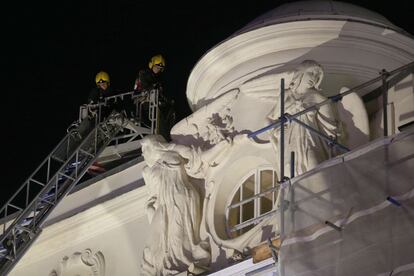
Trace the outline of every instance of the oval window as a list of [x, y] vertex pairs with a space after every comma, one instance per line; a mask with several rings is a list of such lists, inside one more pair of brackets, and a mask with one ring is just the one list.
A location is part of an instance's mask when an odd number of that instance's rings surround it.
[[247, 177], [243, 178], [238, 187], [231, 198], [232, 198], [226, 209], [226, 225], [227, 233], [230, 238], [234, 238], [243, 234], [250, 230], [258, 223], [271, 213], [276, 202], [278, 193], [279, 185], [277, 182], [276, 172], [270, 168], [261, 168], [253, 171]]

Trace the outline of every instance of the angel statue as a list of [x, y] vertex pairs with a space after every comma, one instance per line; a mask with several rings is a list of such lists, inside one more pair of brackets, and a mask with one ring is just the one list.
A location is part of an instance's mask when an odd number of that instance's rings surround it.
[[[285, 92], [285, 113], [293, 115], [327, 99], [326, 97], [321, 94], [319, 86], [323, 78], [324, 73], [321, 65], [312, 60], [305, 60], [292, 71], [281, 74], [287, 84]], [[285, 124], [285, 157], [291, 152], [295, 153], [294, 171], [295, 175], [299, 175], [313, 168], [321, 162], [329, 158], [333, 149], [318, 135], [314, 132], [298, 124], [297, 122], [292, 121]], [[329, 137], [335, 138], [339, 139], [341, 134], [339, 122], [337, 118], [337, 113], [331, 104], [326, 104], [315, 110], [310, 111], [295, 118], [307, 125]], [[272, 99], [275, 103], [271, 111], [268, 115], [268, 119], [273, 122], [280, 118], [280, 93], [272, 89], [263, 89], [256, 88], [251, 95], [267, 100]], [[277, 128], [272, 131], [270, 139], [276, 152], [280, 152], [280, 130]], [[241, 87], [241, 91], [249, 94], [253, 85], [248, 82]], [[261, 78], [273, 81], [272, 86], [280, 85], [280, 80], [276, 83], [277, 77], [273, 76], [266, 76]], [[290, 161], [287, 157], [285, 160], [285, 171], [290, 171]], [[262, 80], [256, 80], [254, 82], [265, 82]]]
[[[318, 103], [325, 101], [327, 98], [321, 94], [319, 86], [323, 78], [324, 73], [321, 65], [311, 60], [304, 60], [295, 70], [293, 76], [286, 90], [285, 97], [285, 112], [291, 115], [293, 115]], [[286, 153], [295, 152], [295, 160], [294, 167], [295, 175], [299, 175], [310, 170], [323, 161], [332, 156], [332, 148], [317, 134], [295, 122], [291, 122], [286, 125], [285, 140], [285, 149]], [[338, 139], [340, 135], [339, 124], [335, 114], [336, 114], [331, 104], [326, 104], [315, 110], [310, 111], [296, 118], [307, 125], [327, 136]], [[277, 120], [280, 116], [279, 102], [268, 117], [272, 120]], [[272, 139], [273, 145], [278, 146], [280, 139], [280, 131], [274, 129]], [[286, 160], [285, 163], [289, 168], [290, 160]]]

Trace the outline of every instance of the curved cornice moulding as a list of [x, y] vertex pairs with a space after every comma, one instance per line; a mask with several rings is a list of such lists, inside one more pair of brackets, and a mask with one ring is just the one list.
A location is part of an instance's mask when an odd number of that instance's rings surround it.
[[[303, 26], [303, 24], [295, 22], [280, 25], [270, 26], [240, 35], [224, 42], [220, 44], [203, 56], [193, 69], [188, 81], [187, 90], [187, 96], [190, 101], [194, 101], [194, 97], [191, 97], [191, 91], [197, 90], [200, 81], [211, 79], [216, 79], [235, 66], [252, 59], [269, 53], [280, 52], [297, 48], [304, 48], [316, 46], [323, 42], [329, 41], [337, 37], [338, 32], [342, 27], [344, 23], [338, 22], [329, 26]], [[312, 30], [319, 32], [318, 36], [318, 41], [309, 41], [309, 34]], [[321, 34], [321, 28], [324, 28], [324, 35]]]
[[360, 22], [379, 26], [386, 28], [395, 30], [401, 32], [405, 31], [395, 25], [382, 15], [370, 10], [357, 5], [339, 1], [313, 0], [306, 0], [304, 1], [297, 1], [283, 4], [276, 7], [257, 17], [241, 29], [234, 34], [235, 35], [250, 31], [256, 29], [271, 25], [295, 21], [324, 20], [336, 20]]
[[[389, 63], [397, 67], [414, 60], [414, 39], [396, 32], [375, 26], [361, 23], [333, 20], [314, 20], [303, 22], [291, 22], [268, 26], [238, 35], [221, 43], [204, 55], [195, 66], [189, 78], [187, 85], [187, 99], [192, 109], [196, 110], [203, 105], [203, 100], [217, 97], [216, 91], [226, 86], [232, 79], [223, 80], [229, 71], [245, 65], [253, 60], [267, 55], [271, 55], [267, 62], [263, 62], [259, 65], [252, 65], [251, 71], [261, 70], [256, 66], [269, 67], [278, 64], [283, 65], [308, 54], [316, 60], [320, 61], [317, 55], [310, 51], [318, 51], [318, 47], [330, 47], [341, 56], [332, 58], [342, 62], [357, 52], [369, 53], [376, 57], [371, 59], [372, 65], [382, 61], [384, 67]], [[355, 64], [356, 69], [360, 66], [370, 67], [365, 60], [359, 64]], [[331, 60], [327, 56], [326, 61]]]

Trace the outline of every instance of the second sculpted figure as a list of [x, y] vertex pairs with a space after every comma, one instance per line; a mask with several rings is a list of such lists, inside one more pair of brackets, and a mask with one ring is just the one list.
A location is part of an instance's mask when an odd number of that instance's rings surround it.
[[[320, 91], [319, 87], [322, 81], [324, 74], [322, 67], [316, 61], [310, 60], [305, 60], [296, 67], [292, 74], [281, 74], [285, 77], [290, 76], [285, 80], [286, 84], [285, 97], [285, 113], [293, 115], [327, 99]], [[295, 175], [299, 175], [314, 168], [316, 165], [329, 158], [333, 150], [320, 136], [310, 130], [303, 127], [296, 122], [292, 121], [285, 124], [285, 156], [288, 157], [291, 151], [295, 153], [294, 169]], [[329, 137], [336, 138], [340, 138], [341, 133], [338, 120], [336, 115], [335, 106], [327, 104], [317, 109], [310, 111], [295, 118], [307, 125]], [[268, 117], [273, 122], [280, 118], [280, 81], [277, 85], [277, 91], [272, 90], [263, 92], [261, 95], [255, 94], [260, 98], [272, 98], [276, 100], [275, 104]], [[276, 152], [280, 152], [280, 130], [277, 128], [272, 131], [270, 139], [274, 147]], [[290, 172], [290, 162], [289, 158], [285, 158], [285, 172]]]
[[[324, 71], [321, 65], [313, 60], [304, 60], [292, 70], [287, 70], [276, 73], [269, 72], [246, 82], [239, 87], [242, 96], [252, 97], [264, 103], [273, 103], [271, 110], [267, 115], [267, 119], [274, 123], [280, 116], [280, 82], [283, 77], [285, 81], [285, 108], [284, 112], [293, 115], [328, 99], [319, 88], [324, 76]], [[321, 133], [352, 149], [368, 142], [370, 134], [367, 111], [361, 98], [357, 93], [351, 91], [339, 101], [328, 103], [295, 118]], [[295, 152], [295, 175], [301, 174], [312, 169], [319, 163], [340, 152], [337, 148], [329, 146], [326, 141], [314, 132], [301, 126], [296, 122], [292, 121], [285, 124], [285, 172], [289, 172], [290, 162], [289, 157], [291, 152]], [[277, 128], [270, 132], [270, 140], [276, 152], [280, 152], [280, 130]], [[345, 92], [350, 89], [343, 87], [337, 94]], [[329, 91], [330, 96], [336, 91]]]
[[[328, 99], [320, 93], [319, 87], [324, 75], [322, 67], [317, 62], [310, 60], [305, 60], [294, 71], [293, 77], [286, 90], [285, 97], [285, 112], [292, 115], [323, 101]], [[287, 123], [285, 135], [285, 151], [287, 155], [293, 151], [295, 154], [295, 175], [299, 175], [313, 168], [323, 161], [329, 158], [331, 150], [323, 139], [315, 133], [294, 122]], [[327, 136], [335, 138], [339, 136], [338, 123], [332, 106], [328, 104], [316, 110], [308, 112], [296, 118], [297, 119]], [[272, 111], [268, 118], [275, 120], [280, 117], [280, 102]], [[273, 133], [272, 141], [275, 146], [279, 148], [280, 135], [280, 131], [276, 130]], [[288, 173], [290, 160], [286, 160], [285, 165]]]

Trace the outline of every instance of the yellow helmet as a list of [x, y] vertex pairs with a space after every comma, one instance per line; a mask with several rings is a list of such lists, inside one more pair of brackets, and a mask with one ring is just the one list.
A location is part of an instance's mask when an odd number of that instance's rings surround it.
[[150, 61], [149, 63], [149, 67], [151, 70], [154, 65], [158, 65], [163, 68], [165, 67], [165, 61], [164, 57], [160, 54], [153, 56]]
[[98, 83], [104, 82], [108, 82], [109, 84], [110, 80], [108, 73], [104, 72], [105, 71], [101, 71], [97, 73], [95, 79], [96, 84], [98, 85]]

